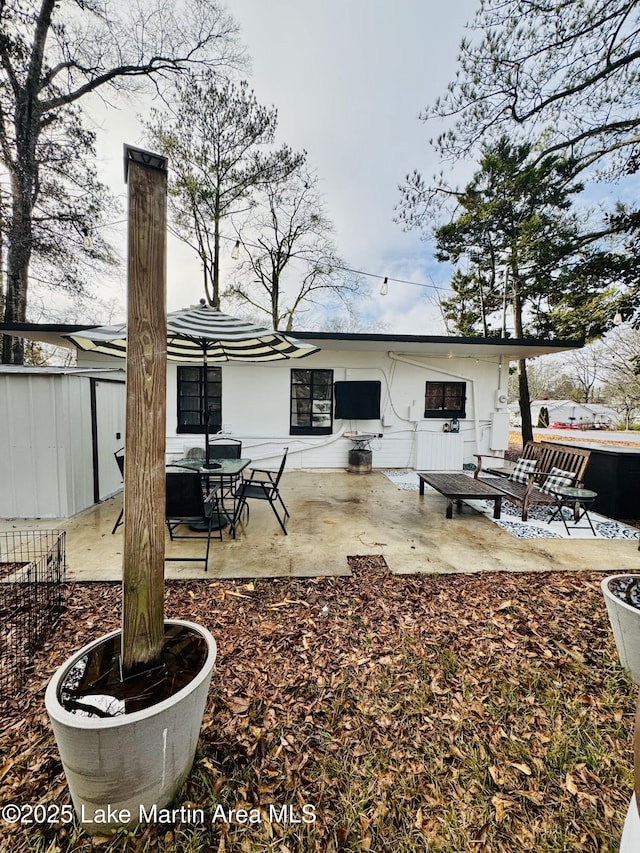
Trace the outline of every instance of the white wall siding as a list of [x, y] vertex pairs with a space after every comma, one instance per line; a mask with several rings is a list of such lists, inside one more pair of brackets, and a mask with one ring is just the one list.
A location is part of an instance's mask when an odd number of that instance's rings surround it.
[[96, 407], [96, 423], [98, 447], [98, 473], [99, 499], [103, 500], [122, 489], [122, 480], [119, 469], [114, 456], [115, 452], [124, 446], [125, 401], [124, 386], [120, 383], [109, 381], [96, 381], [95, 385]]
[[61, 497], [63, 501], [61, 517], [69, 517], [94, 503], [90, 379], [83, 377], [62, 376], [60, 380], [64, 392], [62, 405], [58, 404], [55, 409], [61, 453], [65, 460], [65, 471], [60, 470], [59, 482]]
[[[348, 454], [353, 445], [342, 433], [355, 430], [384, 434], [372, 442], [373, 468], [404, 468], [416, 466], [418, 441], [421, 433], [438, 435], [441, 441], [444, 419], [424, 418], [425, 381], [465, 381], [467, 385], [466, 417], [460, 420], [462, 464], [474, 463], [474, 453], [491, 451], [499, 452], [507, 447], [497, 447], [496, 433], [491, 431], [492, 413], [496, 411], [496, 390], [500, 387], [502, 369], [499, 356], [484, 354], [481, 359], [451, 353], [430, 356], [350, 349], [327, 348], [301, 360], [250, 364], [222, 363], [222, 424], [232, 437], [243, 440], [243, 455], [270, 466], [277, 462], [285, 445], [290, 448], [288, 467], [311, 468], [345, 468], [348, 464]], [[335, 419], [331, 436], [293, 436], [289, 434], [291, 369], [332, 369], [334, 381], [379, 380], [381, 384], [381, 418], [373, 420], [348, 421]], [[169, 362], [167, 373], [167, 455], [176, 457], [192, 446], [204, 446], [203, 435], [177, 434], [177, 372], [175, 363]], [[79, 353], [79, 364], [97, 363], [96, 359], [85, 361], [87, 355]], [[120, 362], [102, 358], [100, 364]], [[460, 463], [460, 453], [457, 449], [455, 464]]]
[[428, 432], [422, 432], [416, 433], [415, 468], [419, 470], [448, 471], [461, 471], [463, 466], [464, 448], [463, 436], [458, 433]]
[[[371, 441], [374, 468], [437, 467], [459, 471], [465, 463], [473, 462], [475, 452], [488, 452], [491, 435], [491, 424], [500, 377], [499, 359], [413, 356], [409, 358], [389, 353], [327, 350], [301, 360], [252, 365], [222, 364], [222, 425], [229, 434], [243, 441], [243, 455], [268, 465], [275, 465], [285, 446], [289, 447], [288, 468], [346, 468], [352, 443], [342, 433], [357, 430], [384, 435]], [[289, 436], [290, 382], [291, 369], [332, 369], [334, 381], [376, 380], [381, 382], [381, 418], [373, 420], [359, 421], [334, 420], [332, 436]], [[425, 383], [429, 381], [465, 381], [467, 385], [466, 417], [460, 420], [460, 433], [456, 435], [442, 432], [446, 418], [423, 419]], [[167, 454], [177, 456], [190, 446], [204, 446], [203, 435], [177, 435], [176, 390], [177, 377], [176, 364], [168, 363], [168, 391]]]
[[57, 431], [59, 426], [53, 414], [54, 401], [56, 396], [55, 380], [49, 377], [33, 376], [22, 377], [2, 376], [0, 380], [0, 405], [2, 412], [3, 427], [2, 450], [0, 454], [0, 515], [12, 517], [56, 517], [64, 503], [60, 495], [58, 470], [61, 463]]
[[[91, 412], [91, 380], [88, 376], [59, 373], [48, 374], [25, 370], [25, 372], [0, 373], [0, 517], [49, 518], [70, 517], [94, 503], [93, 447]], [[125, 386], [120, 382], [114, 392], [123, 396]]]

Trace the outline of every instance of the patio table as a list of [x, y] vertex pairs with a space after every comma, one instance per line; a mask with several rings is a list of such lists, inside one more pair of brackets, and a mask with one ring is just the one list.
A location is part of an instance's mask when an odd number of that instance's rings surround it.
[[456, 501], [458, 512], [461, 512], [462, 499], [494, 499], [494, 509], [493, 518], [500, 519], [501, 512], [501, 501], [505, 494], [495, 487], [482, 480], [458, 473], [438, 472], [417, 472], [419, 480], [419, 494], [424, 496], [425, 483], [447, 498], [446, 518], [451, 519], [453, 515], [453, 501]]
[[[228, 524], [232, 537], [236, 537], [237, 514], [237, 507], [235, 499], [235, 483], [242, 473], [250, 464], [252, 460], [248, 458], [241, 458], [237, 459], [227, 458], [210, 459], [209, 466], [203, 465], [203, 460], [184, 458], [168, 463], [167, 470], [186, 469], [198, 472], [206, 482], [208, 491], [212, 480], [219, 482], [221, 499], [220, 504], [223, 516], [217, 519], [218, 527]], [[226, 494], [232, 494], [234, 498], [233, 511], [229, 512], [225, 505], [224, 501]]]
[[[572, 529], [591, 529], [592, 534], [596, 535], [591, 519], [588, 512], [599, 495], [596, 491], [581, 488], [567, 487], [558, 487], [552, 491], [556, 501], [554, 511], [549, 515], [548, 524], [558, 518], [563, 522], [567, 535], [571, 535], [563, 509], [567, 507], [572, 509], [573, 517]], [[580, 526], [579, 522], [584, 518], [588, 521], [588, 527], [584, 525]]]

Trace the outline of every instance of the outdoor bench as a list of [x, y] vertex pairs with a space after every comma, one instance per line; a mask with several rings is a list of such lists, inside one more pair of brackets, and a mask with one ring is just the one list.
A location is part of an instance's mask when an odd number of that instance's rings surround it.
[[555, 496], [541, 490], [553, 467], [575, 475], [571, 485], [581, 488], [585, 470], [590, 456], [590, 451], [582, 448], [570, 448], [566, 446], [559, 446], [551, 442], [528, 441], [519, 458], [536, 460], [536, 469], [528, 475], [527, 483], [516, 482], [509, 479], [515, 467], [512, 463], [505, 462], [504, 467], [483, 467], [483, 460], [488, 458], [503, 461], [501, 457], [492, 456], [488, 454], [475, 454], [478, 461], [474, 476], [477, 480], [483, 473], [493, 475], [489, 477], [483, 476], [482, 481], [501, 490], [510, 501], [522, 507], [522, 520], [527, 521], [529, 507], [533, 505], [543, 505], [550, 506], [555, 504]]

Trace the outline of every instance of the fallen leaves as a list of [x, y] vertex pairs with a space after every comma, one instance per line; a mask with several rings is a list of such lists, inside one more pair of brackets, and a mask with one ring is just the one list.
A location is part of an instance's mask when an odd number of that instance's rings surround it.
[[[316, 853], [372, 850], [377, 853], [424, 850], [436, 853], [512, 853], [517, 850], [615, 852], [630, 791], [632, 687], [619, 671], [596, 573], [391, 576], [380, 558], [354, 558], [352, 578], [277, 579], [242, 582], [208, 580], [167, 583], [167, 615], [198, 621], [214, 632], [220, 650], [194, 768], [180, 796], [194, 808], [258, 808], [267, 815], [269, 806], [315, 804], [318, 818], [314, 824], [262, 822], [251, 827], [237, 825], [146, 827], [131, 836], [101, 841], [98, 848], [106, 853], [182, 849], [236, 853]], [[76, 583], [57, 633], [37, 659], [38, 687], [18, 700], [15, 715], [1, 722], [4, 751], [0, 773], [0, 796], [4, 801], [41, 802], [51, 796], [68, 800], [63, 774], [42, 705], [45, 682], [68, 652], [89, 640], [89, 622], [101, 633], [118, 626], [120, 586]], [[56, 826], [11, 832], [11, 853], [29, 850], [91, 851], [93, 843], [81, 832]]]

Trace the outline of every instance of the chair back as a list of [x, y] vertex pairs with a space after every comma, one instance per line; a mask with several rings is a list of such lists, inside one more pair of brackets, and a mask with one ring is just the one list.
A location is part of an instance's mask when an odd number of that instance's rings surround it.
[[187, 459], [204, 459], [205, 455], [204, 449], [200, 447], [191, 447], [185, 451], [184, 456]]
[[200, 474], [197, 472], [166, 473], [166, 514], [167, 518], [186, 517], [204, 517], [204, 504]]
[[124, 447], [117, 450], [119, 451], [114, 452], [114, 456], [120, 472], [122, 478], [124, 479], [124, 457], [125, 451]]
[[238, 459], [241, 457], [242, 441], [234, 439], [228, 439], [215, 439], [209, 442], [209, 459], [219, 458], [224, 459]]
[[288, 447], [285, 447], [283, 456], [277, 473], [274, 482], [274, 486], [277, 487], [284, 470], [288, 451]]

